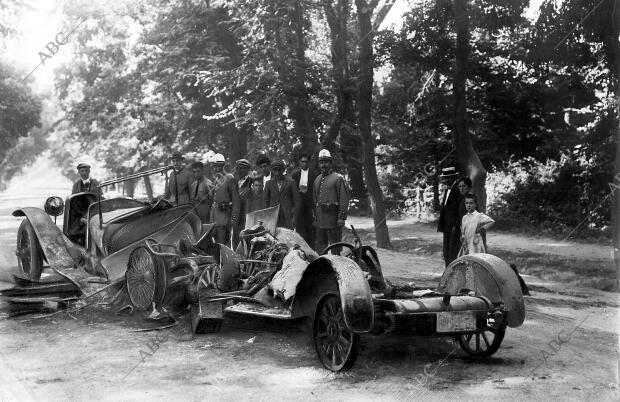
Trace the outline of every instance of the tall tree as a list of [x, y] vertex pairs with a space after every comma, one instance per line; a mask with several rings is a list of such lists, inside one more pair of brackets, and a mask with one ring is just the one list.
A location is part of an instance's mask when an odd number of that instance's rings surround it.
[[372, 104], [373, 96], [372, 92], [374, 79], [373, 74], [374, 59], [373, 52], [373, 32], [372, 17], [373, 11], [377, 4], [377, 0], [356, 0], [357, 13], [360, 37], [359, 46], [359, 78], [360, 84], [358, 98], [358, 122], [362, 146], [362, 162], [372, 211], [377, 242], [377, 247], [391, 248], [389, 234], [386, 222], [386, 212], [385, 205], [377, 174], [375, 159], [375, 139], [372, 133]]
[[461, 171], [465, 171], [472, 180], [474, 191], [478, 199], [478, 206], [482, 211], [486, 211], [486, 190], [485, 185], [487, 173], [473, 147], [472, 139], [467, 127], [466, 90], [467, 74], [467, 65], [469, 53], [469, 20], [467, 6], [467, 0], [454, 0], [455, 24], [456, 35], [455, 66], [453, 87], [454, 101], [454, 142], [457, 154], [458, 163]]

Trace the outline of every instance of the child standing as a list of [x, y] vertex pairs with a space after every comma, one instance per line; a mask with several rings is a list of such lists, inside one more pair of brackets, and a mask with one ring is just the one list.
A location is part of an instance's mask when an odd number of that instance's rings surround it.
[[462, 246], [458, 256], [474, 253], [484, 253], [486, 252], [482, 237], [480, 232], [489, 228], [494, 224], [494, 220], [485, 214], [477, 211], [477, 200], [475, 194], [467, 194], [464, 196], [465, 206], [467, 213], [463, 216], [462, 221], [461, 234], [462, 232]]

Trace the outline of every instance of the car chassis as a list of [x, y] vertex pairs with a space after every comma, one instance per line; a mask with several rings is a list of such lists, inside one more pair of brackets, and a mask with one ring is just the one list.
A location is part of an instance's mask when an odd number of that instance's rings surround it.
[[[279, 206], [247, 214], [246, 229], [239, 234], [241, 240], [235, 251], [226, 245], [215, 243], [210, 234], [213, 225], [202, 225], [190, 205], [174, 207], [162, 202], [136, 204], [137, 200], [108, 201], [106, 210], [102, 201], [93, 199], [88, 206], [88, 217], [98, 216], [103, 235], [99, 241], [87, 239], [86, 246], [81, 248], [73, 242], [38, 208], [22, 208], [13, 214], [26, 217], [18, 234], [18, 259], [24, 275], [16, 280], [21, 286], [2, 293], [16, 303], [23, 302], [23, 295], [49, 285], [39, 283], [40, 269], [34, 268], [45, 258], [50, 267], [79, 289], [82, 298], [87, 298], [120, 281], [133, 309], [140, 311], [154, 310], [179, 311], [189, 307], [192, 327], [196, 333], [218, 332], [225, 314], [246, 315], [288, 320], [309, 317], [312, 322], [312, 335], [317, 356], [325, 368], [337, 372], [351, 368], [358, 354], [361, 333], [377, 335], [388, 332], [401, 332], [411, 336], [452, 336], [464, 351], [472, 356], [483, 358], [493, 355], [501, 344], [507, 327], [519, 327], [525, 319], [524, 300], [517, 277], [508, 264], [497, 257], [487, 254], [474, 254], [461, 257], [446, 268], [435, 290], [395, 285], [384, 279], [376, 250], [362, 243], [353, 226], [354, 244], [343, 242], [330, 245], [318, 255], [295, 231], [275, 226]], [[345, 255], [330, 254], [334, 248], [344, 248]], [[148, 225], [148, 230], [140, 230], [140, 226]], [[104, 215], [120, 209], [121, 213]]]

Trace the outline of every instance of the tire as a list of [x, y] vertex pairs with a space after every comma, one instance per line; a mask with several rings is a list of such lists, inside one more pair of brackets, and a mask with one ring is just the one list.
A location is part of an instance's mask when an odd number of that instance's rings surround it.
[[315, 311], [313, 323], [313, 336], [315, 348], [319, 359], [325, 368], [334, 372], [346, 371], [352, 367], [359, 353], [359, 335], [352, 332], [348, 329], [344, 320], [343, 312], [339, 295], [335, 293], [328, 293], [321, 298], [318, 303]]
[[463, 350], [471, 356], [478, 358], [485, 358], [491, 356], [499, 349], [504, 337], [506, 329], [506, 323], [501, 323], [498, 329], [487, 326], [481, 331], [475, 333], [458, 335], [455, 338]]
[[20, 225], [17, 234], [17, 245], [16, 252], [19, 267], [26, 277], [32, 280], [38, 280], [40, 279], [43, 267], [43, 252], [35, 232], [31, 224], [28, 219], [24, 219]]
[[125, 277], [128, 295], [132, 303], [137, 310], [146, 310], [151, 306], [153, 302], [158, 306], [163, 302], [167, 287], [167, 278], [165, 262], [158, 256], [154, 255], [145, 247], [138, 247], [131, 252], [127, 265], [127, 269]]

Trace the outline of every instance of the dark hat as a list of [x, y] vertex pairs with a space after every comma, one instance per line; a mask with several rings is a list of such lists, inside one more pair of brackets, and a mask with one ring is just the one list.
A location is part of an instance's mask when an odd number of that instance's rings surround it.
[[285, 169], [285, 164], [283, 160], [277, 159], [279, 160], [275, 160], [271, 165], [272, 169], [279, 168]]
[[82, 168], [91, 168], [90, 164], [82, 162], [77, 165], [77, 168], [78, 170]]
[[262, 154], [258, 156], [256, 160], [256, 165], [260, 166], [261, 165], [265, 163], [270, 164], [271, 162], [269, 158], [264, 154]]
[[173, 160], [184, 160], [184, 159], [183, 155], [179, 152], [173, 152], [171, 158]]
[[441, 173], [440, 176], [441, 177], [450, 177], [458, 175], [458, 174], [455, 167], [445, 167], [447, 168], [443, 168]]
[[246, 159], [241, 159], [236, 162], [236, 165], [245, 167], [249, 169], [251, 166], [250, 162]]

